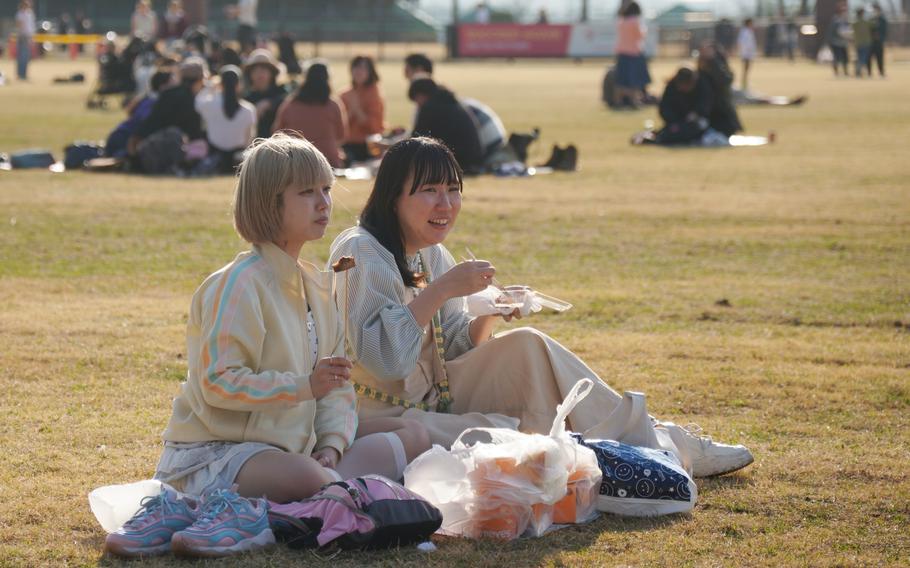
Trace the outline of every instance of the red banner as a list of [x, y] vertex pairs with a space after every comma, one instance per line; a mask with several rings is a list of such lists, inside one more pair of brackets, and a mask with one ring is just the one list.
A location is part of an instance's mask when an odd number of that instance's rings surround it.
[[463, 24], [458, 26], [458, 55], [462, 57], [563, 57], [567, 56], [572, 25], [530, 25], [508, 24]]

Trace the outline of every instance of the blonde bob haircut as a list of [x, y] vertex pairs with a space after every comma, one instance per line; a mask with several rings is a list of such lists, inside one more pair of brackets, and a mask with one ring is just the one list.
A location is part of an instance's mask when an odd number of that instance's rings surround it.
[[277, 132], [269, 138], [257, 138], [247, 151], [240, 167], [233, 205], [234, 226], [241, 238], [251, 243], [275, 242], [280, 238], [282, 228], [283, 191], [292, 186], [303, 188], [320, 188], [331, 185], [334, 181], [333, 170], [324, 155], [311, 143], [303, 138]]

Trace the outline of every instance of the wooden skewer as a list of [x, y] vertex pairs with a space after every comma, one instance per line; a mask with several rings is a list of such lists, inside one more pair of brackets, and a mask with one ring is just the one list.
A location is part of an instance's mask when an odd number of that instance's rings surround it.
[[349, 280], [348, 271], [356, 265], [354, 258], [351, 256], [343, 256], [331, 266], [336, 276], [336, 295], [337, 293], [337, 275], [340, 271], [345, 273], [344, 303], [343, 312], [343, 326], [345, 355], [348, 353], [349, 342], [347, 333], [348, 323], [349, 287]]

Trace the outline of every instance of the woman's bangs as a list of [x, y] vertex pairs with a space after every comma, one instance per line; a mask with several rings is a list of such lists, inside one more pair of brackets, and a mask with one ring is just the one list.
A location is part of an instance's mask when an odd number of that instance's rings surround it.
[[462, 186], [462, 177], [460, 168], [452, 155], [444, 146], [424, 146], [415, 155], [413, 161], [413, 179], [410, 194], [415, 193], [418, 188], [427, 184], [457, 184], [461, 192]]

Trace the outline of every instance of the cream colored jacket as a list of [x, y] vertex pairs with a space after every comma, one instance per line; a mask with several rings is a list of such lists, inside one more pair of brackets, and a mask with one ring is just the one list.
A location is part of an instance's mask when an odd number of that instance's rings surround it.
[[173, 403], [173, 414], [163, 436], [167, 442], [194, 442], [218, 440], [239, 442], [252, 441], [268, 443], [292, 452], [308, 455], [317, 449], [332, 447], [343, 453], [353, 440], [357, 428], [356, 397], [350, 384], [334, 390], [318, 401], [313, 398], [309, 380], [314, 367], [306, 322], [307, 306], [312, 310], [316, 325], [319, 358], [344, 355], [343, 328], [334, 298], [333, 274], [292, 258], [271, 243], [258, 245], [206, 279], [193, 296], [187, 329], [189, 373]]

